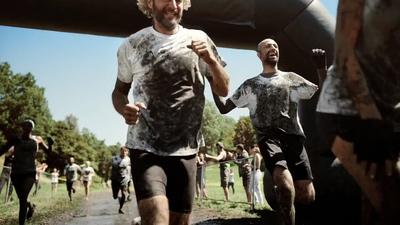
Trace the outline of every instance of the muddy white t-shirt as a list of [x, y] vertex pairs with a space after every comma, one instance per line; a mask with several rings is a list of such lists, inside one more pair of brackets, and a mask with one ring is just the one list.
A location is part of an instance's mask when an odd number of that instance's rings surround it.
[[126, 156], [122, 159], [120, 155], [116, 155], [118, 156], [113, 157], [111, 161], [112, 171], [111, 176], [111, 180], [113, 180], [124, 184], [125, 186], [131, 179], [131, 162], [130, 157]]
[[134, 102], [143, 102], [148, 108], [140, 111], [141, 116], [137, 125], [129, 126], [127, 138], [126, 147], [144, 150], [159, 155], [189, 155], [196, 154], [199, 146], [201, 124], [205, 101], [204, 93], [205, 77], [212, 77], [211, 71], [207, 64], [196, 55], [187, 45], [191, 44], [192, 40], [202, 40], [209, 44], [215, 55], [222, 65], [226, 65], [218, 55], [216, 47], [208, 36], [203, 31], [186, 29], [180, 26], [177, 34], [167, 35], [159, 33], [152, 27], [145, 28], [130, 36], [123, 42], [118, 51], [118, 79], [126, 83], [133, 83], [133, 94]]
[[91, 181], [94, 174], [94, 169], [91, 167], [86, 167], [82, 169], [82, 173], [83, 181]]
[[66, 177], [67, 182], [73, 182], [77, 181], [78, 177], [78, 171], [81, 171], [81, 169], [78, 165], [74, 163], [75, 164], [69, 165], [71, 164], [67, 164], [64, 170], [64, 175], [65, 173]]
[[[370, 93], [381, 114], [385, 119], [400, 123], [400, 56], [399, 52], [400, 46], [400, 1], [372, 0], [366, 0], [363, 9], [362, 27], [355, 48], [356, 57], [368, 85]], [[350, 116], [359, 115], [348, 92], [343, 79], [343, 74], [339, 73], [335, 64], [333, 64], [328, 71], [327, 77], [322, 88], [317, 108], [318, 112]]]
[[292, 72], [287, 72], [280, 71], [273, 73], [261, 74], [245, 81], [235, 92], [230, 99], [238, 108], [248, 108], [253, 127], [255, 130], [258, 138], [260, 139], [271, 130], [278, 129], [290, 134], [295, 134], [305, 136], [298, 118], [298, 103], [300, 99], [310, 99], [318, 89], [317, 85]]

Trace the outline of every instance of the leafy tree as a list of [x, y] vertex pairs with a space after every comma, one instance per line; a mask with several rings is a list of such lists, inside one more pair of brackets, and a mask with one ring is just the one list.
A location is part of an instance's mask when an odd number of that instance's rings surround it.
[[235, 144], [239, 144], [240, 143], [244, 145], [245, 149], [250, 149], [251, 145], [258, 142], [256, 142], [256, 137], [255, 132], [252, 126], [250, 117], [248, 116], [242, 116], [244, 117], [240, 117], [238, 122], [236, 125], [234, 139]]
[[54, 121], [53, 120], [48, 107], [47, 101], [44, 96], [45, 89], [36, 85], [36, 81], [33, 75], [29, 73], [25, 75], [19, 74], [15, 74], [12, 72], [8, 63], [0, 63], [0, 132], [0, 144], [4, 144], [8, 140], [13, 137], [20, 135], [20, 125], [22, 121], [28, 118], [32, 119], [36, 125], [33, 133], [46, 137], [50, 130]]
[[228, 149], [232, 149], [233, 144], [232, 139], [234, 132], [235, 125], [236, 121], [233, 118], [226, 116], [220, 114], [212, 102], [206, 100], [205, 107], [203, 115], [203, 125], [201, 130], [203, 134], [207, 148], [210, 154], [215, 154], [216, 150], [215, 143], [219, 141], [224, 142], [224, 147]]
[[65, 121], [69, 126], [72, 131], [79, 132], [78, 118], [72, 114], [66, 116]]

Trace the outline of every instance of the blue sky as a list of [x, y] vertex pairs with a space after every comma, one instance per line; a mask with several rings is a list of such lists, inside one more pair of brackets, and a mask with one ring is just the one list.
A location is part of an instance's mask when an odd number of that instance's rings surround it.
[[[50, 110], [55, 120], [64, 120], [67, 115], [72, 114], [78, 117], [80, 129], [86, 127], [100, 139], [105, 140], [108, 145], [114, 144], [118, 142], [125, 143], [127, 127], [122, 117], [112, 107], [111, 94], [116, 80], [117, 66], [116, 52], [123, 39], [91, 35], [58, 32], [0, 26], [0, 62], [9, 62], [12, 72], [25, 74], [30, 72], [35, 76], [38, 86], [45, 88], [45, 97], [47, 98]], [[229, 97], [244, 80], [260, 73], [262, 69], [261, 64], [254, 51], [223, 48], [218, 48], [219, 52], [228, 64], [226, 68], [231, 77], [231, 90]], [[338, 0], [320, 0], [335, 18]], [[236, 109], [227, 115], [237, 119], [248, 114], [248, 109]], [[205, 92], [207, 99], [212, 100], [211, 92], [208, 85]]]

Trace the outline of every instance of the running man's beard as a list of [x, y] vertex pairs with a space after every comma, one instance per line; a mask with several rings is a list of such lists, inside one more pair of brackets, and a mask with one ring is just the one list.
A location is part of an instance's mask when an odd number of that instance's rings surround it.
[[278, 60], [271, 60], [267, 57], [264, 61], [265, 64], [268, 65], [273, 66], [273, 67], [277, 65], [278, 64]]

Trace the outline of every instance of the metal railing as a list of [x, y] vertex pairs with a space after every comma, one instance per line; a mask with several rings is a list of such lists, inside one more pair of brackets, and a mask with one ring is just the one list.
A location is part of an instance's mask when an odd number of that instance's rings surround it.
[[2, 192], [4, 187], [4, 184], [8, 184], [6, 186], [6, 191], [5, 195], [4, 204], [10, 203], [9, 202], [10, 198], [12, 193], [10, 193], [11, 181], [11, 172], [12, 168], [7, 166], [0, 166], [0, 168], [3, 168], [0, 177], [0, 183], [1, 187], [0, 188], [0, 192]]

